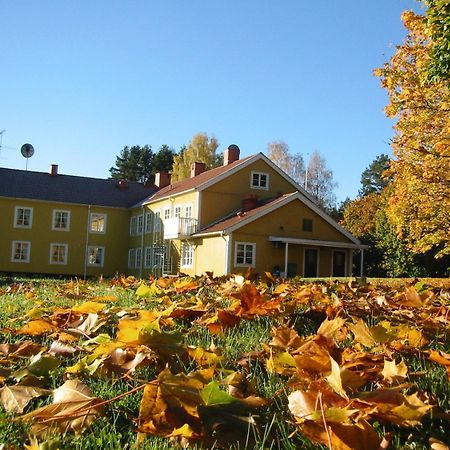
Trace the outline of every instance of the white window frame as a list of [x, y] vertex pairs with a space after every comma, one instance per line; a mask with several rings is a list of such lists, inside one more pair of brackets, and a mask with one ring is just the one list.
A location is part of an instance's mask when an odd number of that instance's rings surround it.
[[181, 249], [180, 267], [185, 268], [191, 268], [193, 267], [194, 255], [194, 246], [189, 242], [182, 242]]
[[[62, 243], [50, 243], [50, 245], [49, 264], [56, 265], [67, 265], [68, 257], [68, 244]], [[53, 259], [54, 251], [54, 247], [57, 247], [56, 246], [65, 248], [64, 249], [63, 257], [64, 257], [63, 261], [54, 261]]]
[[[17, 206], [15, 207], [14, 218], [14, 228], [32, 229], [33, 219], [33, 207]], [[20, 224], [18, 223], [19, 215], [19, 210], [28, 210], [29, 212], [29, 224], [27, 225]]]
[[144, 250], [144, 268], [149, 269], [153, 267], [153, 254], [154, 254], [152, 246], [146, 246]]
[[164, 207], [164, 220], [170, 219], [171, 217], [171, 209], [170, 207], [166, 207], [165, 209]]
[[[13, 242], [12, 240], [11, 258], [11, 262], [20, 263], [29, 263], [30, 261], [31, 249], [31, 242], [29, 241], [24, 241], [14, 240]], [[25, 259], [17, 259], [15, 258], [16, 252], [16, 245], [18, 244], [26, 244], [26, 246]]]
[[[105, 213], [100, 213], [92, 212], [90, 214], [89, 229], [90, 233], [99, 234], [106, 234], [107, 224], [107, 214]], [[93, 227], [92, 229], [94, 218], [96, 215], [98, 218], [102, 218], [103, 216], [104, 222], [103, 230], [93, 230]], [[94, 219], [97, 220], [99, 220], [98, 219]]]
[[174, 208], [174, 217], [177, 218], [181, 218], [182, 214], [182, 206], [180, 205], [176, 205]]
[[149, 212], [145, 213], [145, 233], [148, 234], [152, 232], [153, 222], [153, 214], [152, 212]]
[[137, 224], [136, 231], [138, 235], [141, 235], [144, 229], [144, 216], [143, 214], [139, 214], [138, 216], [137, 214]]
[[[235, 241], [234, 263], [235, 267], [255, 267], [256, 263], [256, 243], [248, 242], [241, 242], [237, 241], [236, 243]], [[241, 247], [239, 246], [243, 246], [244, 257], [244, 261], [242, 262], [238, 262], [238, 247]], [[247, 257], [246, 255], [247, 251], [247, 247], [251, 247], [251, 262], [247, 262]]]
[[[251, 174], [250, 183], [250, 187], [254, 189], [267, 190], [269, 189], [269, 173], [264, 172], [252, 171]], [[266, 180], [266, 184], [265, 186], [261, 186], [262, 178], [262, 176], [264, 176]], [[257, 177], [256, 182], [255, 180], [255, 176]]]
[[[102, 267], [104, 266], [105, 252], [105, 247], [101, 246], [89, 246], [88, 249], [87, 261], [87, 265], [91, 267]], [[91, 250], [92, 250], [95, 249], [101, 250], [101, 261], [98, 263], [92, 263], [90, 262]]]
[[[54, 209], [52, 215], [52, 230], [55, 231], [70, 231], [70, 225], [71, 211], [67, 210]], [[67, 223], [66, 221], [67, 226], [65, 228], [59, 227], [56, 226], [57, 222], [56, 221], [56, 217], [58, 213], [65, 214], [67, 214]]]
[[136, 269], [140, 269], [141, 268], [142, 260], [142, 249], [140, 248], [136, 248], [135, 251], [135, 267]]
[[192, 204], [186, 204], [184, 207], [184, 217], [187, 218], [192, 218], [193, 206]]
[[161, 220], [161, 212], [162, 211], [158, 210], [154, 212], [153, 230], [155, 233], [161, 231], [161, 225], [162, 227]]
[[135, 266], [136, 257], [135, 250], [136, 249], [132, 248], [128, 250], [128, 267], [129, 269], [133, 269]]
[[130, 227], [129, 232], [130, 236], [132, 236], [136, 234], [137, 226], [137, 216], [135, 215], [130, 218]]

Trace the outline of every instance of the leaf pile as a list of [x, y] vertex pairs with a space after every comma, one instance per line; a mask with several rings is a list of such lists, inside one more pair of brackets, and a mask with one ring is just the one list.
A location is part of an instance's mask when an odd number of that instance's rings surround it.
[[[74, 282], [55, 284], [53, 293], [60, 301], [60, 306], [50, 306], [31, 285], [15, 283], [0, 292], [2, 298], [20, 294], [35, 305], [20, 316], [10, 318], [2, 331], [8, 340], [0, 344], [0, 402], [13, 421], [28, 424], [31, 445], [47, 441], [59, 433], [84, 433], [97, 420], [120, 408], [124, 398], [139, 393], [139, 407], [124, 414], [140, 443], [147, 435], [167, 438], [184, 446], [193, 445], [222, 448], [238, 445], [248, 448], [270, 446], [282, 449], [287, 433], [336, 449], [367, 449], [390, 448], [393, 435], [404, 436], [403, 430], [412, 430], [427, 424], [431, 444], [446, 447], [444, 430], [450, 426], [450, 399], [425, 386], [426, 369], [444, 372], [446, 388], [450, 397], [450, 347], [449, 343], [450, 297], [448, 289], [419, 282], [408, 283], [396, 288], [380, 285], [330, 282], [313, 284], [298, 280], [280, 281], [268, 274], [253, 282], [241, 276], [214, 278], [210, 275], [196, 278], [185, 277], [152, 279], [145, 281], [122, 277], [113, 280], [107, 288], [107, 295], [98, 295], [95, 284]], [[267, 323], [267, 340], [251, 342], [230, 339], [247, 324], [260, 324]], [[126, 388], [118, 395], [106, 398], [94, 395], [90, 386], [93, 380], [123, 381]], [[135, 306], [124, 306], [119, 299], [132, 295]]]

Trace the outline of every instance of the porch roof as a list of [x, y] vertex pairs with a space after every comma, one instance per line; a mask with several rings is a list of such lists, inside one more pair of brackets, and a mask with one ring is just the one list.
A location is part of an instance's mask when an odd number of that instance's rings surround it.
[[269, 241], [274, 242], [281, 242], [291, 244], [303, 245], [317, 247], [329, 247], [338, 248], [353, 249], [360, 250], [370, 248], [370, 246], [361, 244], [357, 244], [349, 242], [329, 241], [310, 239], [295, 238], [285, 237], [269, 236]]

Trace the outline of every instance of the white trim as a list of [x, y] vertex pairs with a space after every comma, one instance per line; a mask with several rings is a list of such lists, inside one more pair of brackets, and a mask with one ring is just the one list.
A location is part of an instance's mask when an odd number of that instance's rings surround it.
[[359, 245], [350, 243], [335, 241], [329, 241], [309, 239], [291, 238], [287, 237], [269, 236], [269, 241], [278, 241], [282, 242], [316, 247], [332, 247], [338, 249], [356, 249], [369, 248], [369, 246], [360, 244]]
[[[14, 216], [13, 227], [16, 228], [27, 229], [31, 229], [33, 224], [33, 207], [26, 206], [22, 206], [18, 205], [20, 206], [15, 206], [14, 212]], [[29, 225], [25, 225], [17, 224], [18, 214], [17, 214], [19, 209], [28, 210], [30, 211], [29, 221]]]
[[151, 211], [146, 211], [144, 215], [145, 217], [144, 222], [145, 234], [149, 234], [152, 233], [153, 229], [153, 212]]
[[140, 214], [136, 215], [136, 234], [140, 236], [144, 231], [144, 214]]
[[173, 215], [175, 219], [176, 218], [181, 218], [182, 216], [182, 211], [183, 209], [181, 204], [175, 204], [173, 209], [174, 211]]
[[[11, 254], [11, 262], [16, 263], [28, 263], [30, 262], [31, 250], [31, 242], [29, 241], [15, 240], [12, 241]], [[14, 256], [15, 256], [16, 244], [27, 244], [27, 246], [26, 259], [15, 259]]]
[[[189, 203], [183, 204], [183, 209], [181, 217], [188, 218], [194, 218], [193, 215], [193, 203], [191, 202]], [[190, 212], [189, 217], [186, 213], [186, 209], [189, 208], [190, 208]]]
[[127, 264], [128, 269], [134, 269], [135, 267], [136, 255], [135, 248], [130, 248], [128, 251], [128, 266]]
[[[269, 190], [270, 176], [271, 175], [267, 172], [255, 171], [251, 171], [250, 178], [250, 187], [251, 189], [264, 190]], [[265, 176], [266, 178], [266, 186], [260, 186], [261, 180], [261, 176]], [[258, 176], [258, 186], [253, 183], [255, 174], [256, 175]]]
[[142, 248], [136, 248], [135, 251], [135, 269], [140, 269], [142, 266]]
[[[248, 242], [236, 241], [234, 247], [234, 267], [250, 267], [254, 268], [256, 264], [256, 243], [252, 242]], [[237, 260], [237, 249], [238, 245], [244, 245], [244, 254], [247, 246], [251, 246], [252, 248], [252, 260], [251, 264], [245, 263], [238, 263]], [[244, 255], [244, 262], [245, 260], [245, 253]]]
[[[143, 200], [144, 204], [148, 204], [166, 199], [175, 195], [176, 196], [190, 192], [201, 191], [219, 182], [238, 171], [263, 157], [267, 159], [262, 153], [259, 153], [242, 159], [235, 162], [233, 167], [217, 176], [204, 182], [200, 184], [196, 187], [187, 189], [173, 194], [169, 191], [165, 196], [158, 198], [154, 200], [150, 197], [147, 201]], [[158, 191], [153, 194], [153, 196], [157, 195]], [[134, 206], [141, 206], [138, 204]]]
[[160, 233], [162, 229], [162, 225], [161, 210], [159, 209], [154, 211], [153, 224], [153, 233]]
[[[68, 244], [64, 243], [50, 243], [49, 256], [49, 264], [54, 265], [67, 265], [68, 259]], [[53, 246], [65, 247], [64, 248], [64, 260], [61, 262], [57, 261], [53, 261], [52, 256], [53, 258]]]
[[[170, 206], [168, 207], [164, 207], [163, 212], [163, 220], [167, 220], [167, 219], [171, 218], [172, 214], [171, 213], [171, 208]], [[168, 215], [166, 218], [166, 213], [168, 210]]]
[[228, 170], [213, 178], [199, 185], [196, 189], [199, 191], [201, 191], [225, 179], [235, 173], [246, 167], [256, 161], [260, 159], [264, 156], [262, 153], [257, 153], [259, 154], [252, 155], [246, 159], [245, 158], [241, 160], [236, 161], [236, 165]]
[[202, 193], [198, 191], [197, 194], [197, 202], [196, 200], [197, 208], [196, 214], [197, 218], [197, 222], [198, 226], [201, 226], [201, 221], [200, 221], [202, 209]]
[[136, 235], [137, 225], [137, 215], [132, 215], [130, 218], [129, 231], [129, 235], [132, 236]]
[[[188, 241], [184, 241], [181, 243], [180, 260], [180, 268], [193, 268], [194, 262], [194, 246], [190, 243]], [[185, 248], [189, 248], [188, 254], [187, 255], [187, 259], [191, 261], [185, 264], [184, 260], [186, 256], [185, 252]]]
[[308, 250], [315, 250], [317, 255], [316, 270], [316, 275], [313, 277], [307, 277], [310, 278], [316, 278], [319, 276], [320, 258], [320, 252], [319, 248], [315, 247], [306, 247], [304, 248], [303, 249], [303, 269], [302, 271], [303, 277], [306, 277], [305, 273], [306, 267], [306, 258], [305, 258], [307, 249]]
[[[63, 231], [67, 232], [70, 231], [71, 210], [53, 209], [52, 214], [52, 231]], [[67, 215], [67, 227], [65, 228], [59, 228], [55, 226], [56, 222], [56, 214], [59, 213], [66, 213]]]
[[[95, 234], [106, 234], [107, 224], [107, 214], [105, 213], [91, 212], [89, 218], [89, 232]], [[99, 216], [100, 219], [103, 215], [104, 221], [104, 223], [103, 230], [100, 231], [92, 229], [93, 216]]]
[[222, 236], [225, 241], [225, 259], [224, 274], [226, 275], [230, 274], [231, 268], [232, 244], [232, 240], [230, 235], [222, 235]]
[[[220, 234], [224, 232], [228, 234], [272, 212], [296, 199], [302, 202], [311, 209], [327, 221], [331, 225], [352, 242], [344, 245], [348, 248], [361, 248], [360, 241], [353, 236], [341, 227], [324, 212], [305, 198], [298, 192], [294, 192], [285, 196], [283, 199], [274, 201], [272, 205], [271, 205], [254, 215], [250, 215], [237, 223], [223, 230], [218, 230], [217, 232], [205, 233], [198, 233], [193, 236], [198, 237], [216, 234]], [[277, 240], [285, 239], [284, 237]]]
[[[105, 248], [104, 246], [100, 246], [92, 245], [93, 246], [88, 246], [87, 262], [87, 266], [92, 267], [102, 267], [104, 266], [105, 252]], [[89, 258], [91, 249], [97, 249], [101, 250], [101, 262], [99, 263], [90, 263]]]

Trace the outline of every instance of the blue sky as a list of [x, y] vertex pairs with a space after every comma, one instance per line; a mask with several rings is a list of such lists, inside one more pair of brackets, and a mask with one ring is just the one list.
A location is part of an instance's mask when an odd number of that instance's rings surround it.
[[58, 164], [60, 173], [105, 178], [123, 146], [150, 144], [156, 150], [165, 143], [177, 150], [199, 131], [216, 136], [222, 149], [233, 143], [239, 145], [243, 156], [266, 150], [267, 144], [274, 140], [285, 140], [293, 151], [306, 155], [317, 149], [325, 157], [339, 185], [336, 191], [339, 200], [357, 195], [361, 173], [379, 153], [388, 153], [393, 123], [383, 116], [383, 107], [388, 99], [371, 71], [385, 62], [406, 35], [399, 16], [406, 9], [422, 10], [415, 0], [279, 0], [219, 0], [128, 1], [106, 0], [68, 2], [43, 0], [0, 0], [1, 21], [0, 34], [0, 131], [4, 129], [0, 166], [24, 169], [26, 161], [20, 154], [21, 144], [31, 142], [36, 153], [29, 161], [28, 170], [47, 171], [51, 163]]

